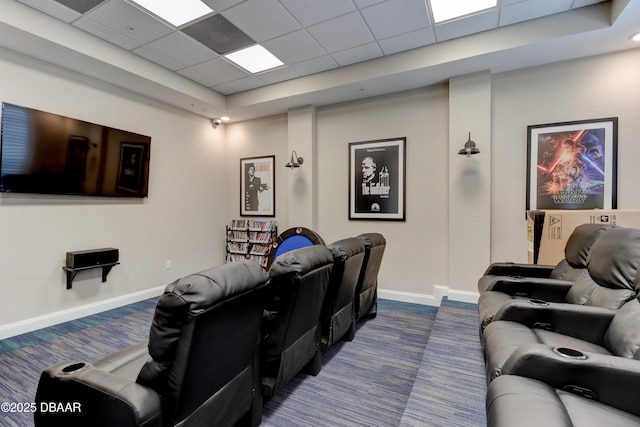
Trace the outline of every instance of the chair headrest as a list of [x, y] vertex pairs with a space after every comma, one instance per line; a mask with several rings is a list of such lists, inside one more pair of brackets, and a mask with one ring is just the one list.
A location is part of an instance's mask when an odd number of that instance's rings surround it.
[[565, 248], [565, 259], [574, 267], [587, 267], [588, 256], [592, 246], [601, 234], [604, 231], [612, 228], [616, 226], [604, 224], [584, 224], [577, 226], [567, 241]]
[[366, 248], [369, 248], [377, 246], [386, 245], [386, 240], [382, 234], [378, 233], [364, 233], [356, 237], [361, 240], [362, 240]]
[[218, 266], [195, 273], [179, 279], [168, 285], [165, 289], [164, 294], [174, 294], [186, 302], [189, 312], [197, 312], [205, 310], [220, 301], [246, 291], [266, 282], [269, 278], [266, 272], [257, 262], [245, 260]]
[[336, 241], [327, 246], [335, 259], [340, 259], [345, 260], [359, 253], [363, 253], [365, 249], [363, 241], [357, 238], [348, 238]]
[[273, 278], [279, 276], [292, 273], [303, 275], [311, 271], [329, 264], [333, 264], [333, 257], [330, 250], [326, 246], [320, 245], [316, 245], [293, 250], [285, 253], [277, 257], [269, 269], [269, 277]]
[[637, 271], [640, 264], [640, 229], [632, 228], [613, 228], [603, 233], [592, 246], [588, 261], [589, 274], [600, 285], [611, 288], [621, 288], [634, 290]]

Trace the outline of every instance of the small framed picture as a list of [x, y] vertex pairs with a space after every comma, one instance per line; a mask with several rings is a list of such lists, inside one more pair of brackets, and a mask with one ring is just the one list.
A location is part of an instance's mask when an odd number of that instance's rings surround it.
[[349, 220], [392, 220], [405, 221], [406, 137], [349, 143]]
[[240, 212], [240, 216], [254, 216], [275, 217], [275, 171], [274, 167], [275, 159], [275, 155], [270, 156], [246, 158], [240, 159], [240, 171], [241, 175], [240, 184], [241, 201]]
[[617, 209], [617, 128], [618, 118], [610, 118], [587, 120], [528, 126], [527, 203], [526, 210], [547, 209]]
[[116, 187], [119, 192], [127, 193], [133, 195], [138, 195], [142, 194], [143, 180], [143, 170], [145, 162], [145, 156], [146, 144], [127, 142], [122, 142], [120, 149], [120, 160]]

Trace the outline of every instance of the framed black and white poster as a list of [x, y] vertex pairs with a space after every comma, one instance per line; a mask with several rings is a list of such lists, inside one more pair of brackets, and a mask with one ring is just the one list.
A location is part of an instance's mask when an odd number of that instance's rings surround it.
[[404, 221], [405, 219], [406, 137], [349, 143], [349, 220], [361, 219], [366, 220], [391, 220]]
[[271, 156], [244, 158], [240, 159], [240, 171], [241, 175], [240, 184], [241, 199], [240, 216], [258, 216], [275, 217], [275, 171], [274, 166], [275, 160], [275, 156]]
[[617, 148], [617, 118], [598, 119], [528, 126], [527, 202], [526, 210], [547, 209], [614, 209], [618, 206], [616, 202]]

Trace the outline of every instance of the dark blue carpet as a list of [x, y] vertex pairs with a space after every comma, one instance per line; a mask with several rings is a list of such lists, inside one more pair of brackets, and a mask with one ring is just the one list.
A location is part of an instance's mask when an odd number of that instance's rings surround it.
[[[337, 426], [396, 426], [400, 425], [473, 426], [484, 425], [484, 383], [469, 382], [468, 376], [475, 370], [483, 379], [484, 365], [478, 367], [474, 364], [447, 366], [445, 354], [463, 358], [471, 352], [481, 352], [477, 336], [477, 309], [475, 305], [446, 304], [441, 308], [383, 300], [379, 300], [378, 317], [359, 322], [355, 339], [351, 342], [337, 342], [325, 353], [321, 372], [315, 377], [299, 374], [265, 405], [262, 426], [272, 427]], [[33, 402], [40, 374], [44, 368], [63, 360], [94, 361], [147, 338], [155, 304], [155, 298], [113, 310], [0, 341], [0, 402]], [[0, 427], [33, 426], [33, 416], [27, 413], [0, 413]], [[444, 394], [437, 399], [429, 395], [419, 405], [420, 391], [426, 384], [427, 388], [437, 386]], [[444, 360], [436, 360], [430, 352], [435, 339], [434, 350]], [[429, 375], [433, 359], [439, 375]]]

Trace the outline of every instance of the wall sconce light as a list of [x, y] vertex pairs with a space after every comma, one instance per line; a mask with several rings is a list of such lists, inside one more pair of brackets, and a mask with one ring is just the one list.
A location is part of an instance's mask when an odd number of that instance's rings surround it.
[[302, 157], [298, 157], [298, 156], [295, 150], [293, 150], [291, 156], [291, 160], [284, 166], [291, 169], [298, 168], [302, 165], [304, 161]]
[[468, 141], [467, 141], [462, 149], [458, 151], [459, 156], [460, 155], [466, 155], [468, 158], [472, 155], [480, 153], [480, 150], [476, 147], [476, 143], [470, 139], [470, 131], [469, 133]]

